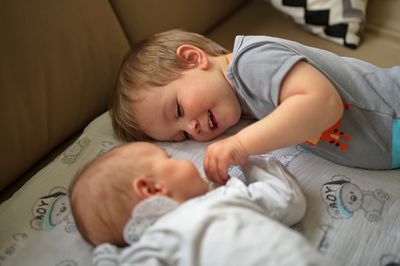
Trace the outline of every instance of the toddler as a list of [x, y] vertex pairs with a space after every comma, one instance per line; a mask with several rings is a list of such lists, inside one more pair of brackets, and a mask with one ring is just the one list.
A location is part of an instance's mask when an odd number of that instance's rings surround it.
[[222, 184], [228, 179], [227, 168], [231, 165], [242, 165], [250, 156], [292, 145], [301, 144], [319, 156], [343, 165], [368, 169], [391, 169], [400, 167], [400, 66], [384, 69], [354, 58], [341, 57], [330, 52], [282, 39], [264, 36], [237, 36], [232, 53], [201, 35], [179, 30], [173, 30], [157, 34], [136, 44], [122, 64], [119, 78], [111, 109], [114, 130], [119, 138], [126, 140], [149, 138], [164, 141], [181, 141], [189, 138], [200, 141], [206, 141], [214, 138], [236, 123], [243, 114], [259, 120], [234, 135], [209, 145], [204, 160], [204, 169], [209, 178]]
[[[292, 225], [300, 220], [305, 212], [305, 199], [296, 181], [278, 161], [253, 158], [243, 166], [246, 179], [232, 177], [226, 184], [209, 192], [209, 184], [202, 178], [192, 162], [185, 160], [177, 160], [169, 157], [165, 151], [153, 144], [145, 142], [133, 142], [112, 149], [88, 164], [76, 177], [71, 185], [70, 192], [71, 209], [80, 233], [89, 243], [97, 245], [93, 258], [95, 265], [119, 265], [125, 263], [136, 265], [198, 265], [247, 265], [270, 262], [281, 265], [287, 265], [283, 262], [304, 262], [325, 265], [324, 260], [306, 241], [302, 236], [281, 224]], [[259, 250], [259, 245], [263, 245], [263, 251]]]

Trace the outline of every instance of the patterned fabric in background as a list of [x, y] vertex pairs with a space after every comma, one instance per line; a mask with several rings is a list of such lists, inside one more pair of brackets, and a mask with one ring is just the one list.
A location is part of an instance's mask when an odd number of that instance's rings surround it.
[[364, 26], [367, 4], [368, 0], [269, 0], [273, 6], [293, 19], [297, 24], [302, 25], [305, 30], [317, 35], [321, 37], [353, 49], [357, 48], [360, 43]]

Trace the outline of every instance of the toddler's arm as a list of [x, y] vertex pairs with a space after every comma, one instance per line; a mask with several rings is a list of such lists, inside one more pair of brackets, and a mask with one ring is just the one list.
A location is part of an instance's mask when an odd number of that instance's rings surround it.
[[248, 156], [258, 154], [301, 143], [316, 136], [334, 124], [343, 115], [343, 104], [339, 95], [332, 83], [320, 72], [307, 62], [299, 61], [289, 72], [282, 82], [280, 92], [279, 99], [280, 103], [274, 111], [262, 119], [241, 130], [237, 134], [212, 144], [208, 146], [204, 160], [204, 168], [208, 178], [219, 183], [225, 183], [228, 178], [227, 171], [228, 166], [242, 164], [246, 161]]

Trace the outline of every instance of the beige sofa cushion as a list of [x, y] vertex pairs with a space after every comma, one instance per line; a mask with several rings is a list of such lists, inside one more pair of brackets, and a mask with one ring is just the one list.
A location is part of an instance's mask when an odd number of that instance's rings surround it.
[[227, 48], [232, 49], [234, 37], [239, 34], [252, 35], [267, 35], [284, 38], [300, 42], [304, 44], [332, 51], [340, 55], [355, 57], [383, 67], [388, 67], [396, 65], [400, 65], [400, 18], [397, 10], [400, 10], [400, 1], [396, 0], [370, 0], [367, 9], [367, 25], [360, 46], [356, 49], [350, 49], [306, 32], [289, 18], [274, 8], [264, 0], [253, 0], [247, 5], [227, 20], [224, 24], [217, 28], [209, 34], [211, 38], [223, 45]]
[[110, 0], [125, 30], [127, 36], [131, 43], [133, 43], [155, 33], [175, 28], [180, 28], [186, 30], [200, 33], [204, 33], [214, 26], [234, 10], [248, 0], [204, 0], [198, 1], [176, 0], [169, 1], [161, 0], [131, 1], [133, 0]]
[[15, 0], [2, 2], [0, 10], [0, 31], [2, 35], [0, 46], [0, 138], [2, 142], [0, 150], [0, 170], [1, 168], [0, 190], [22, 174], [57, 145], [76, 132], [95, 117], [106, 110], [110, 93], [113, 86], [121, 59], [128, 49], [128, 44], [110, 5], [107, 1], [88, 0], [84, 1], [74, 0], [64, 0], [54, 1], [50, 0], [32, 1]]

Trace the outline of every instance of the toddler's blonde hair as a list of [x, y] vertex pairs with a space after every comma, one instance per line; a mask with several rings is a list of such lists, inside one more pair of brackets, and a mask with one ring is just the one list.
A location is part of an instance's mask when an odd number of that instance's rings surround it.
[[176, 52], [179, 46], [186, 44], [192, 45], [202, 50], [210, 56], [218, 56], [230, 53], [229, 51], [213, 41], [199, 34], [178, 30], [171, 30], [156, 34], [135, 44], [123, 60], [120, 70], [113, 98], [110, 107], [113, 128], [116, 136], [120, 139], [126, 141], [149, 140], [150, 138], [140, 128], [136, 120], [132, 106], [141, 99], [135, 96], [135, 91], [145, 89], [149, 86], [163, 86], [180, 77], [183, 71], [194, 67], [183, 58], [178, 56]]

